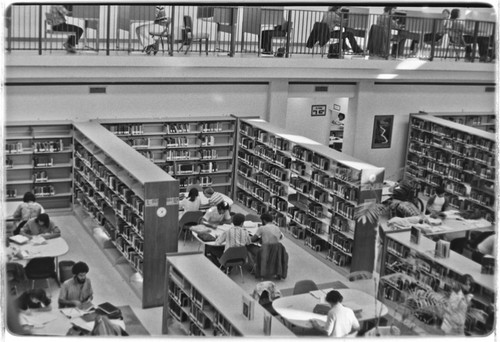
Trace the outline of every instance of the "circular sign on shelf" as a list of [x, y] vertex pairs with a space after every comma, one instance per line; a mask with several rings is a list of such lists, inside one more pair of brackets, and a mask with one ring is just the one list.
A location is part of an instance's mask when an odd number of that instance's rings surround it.
[[163, 207], [159, 207], [156, 212], [158, 217], [164, 217], [167, 213], [167, 209]]

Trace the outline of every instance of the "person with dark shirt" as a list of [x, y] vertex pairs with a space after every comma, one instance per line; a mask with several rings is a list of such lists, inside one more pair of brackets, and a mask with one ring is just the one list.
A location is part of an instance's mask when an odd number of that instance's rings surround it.
[[90, 279], [86, 276], [89, 271], [88, 265], [84, 262], [77, 262], [72, 268], [73, 277], [67, 280], [61, 285], [61, 289], [58, 300], [60, 308], [73, 307], [82, 308], [89, 304], [93, 298], [93, 291]]
[[35, 309], [50, 310], [51, 299], [47, 295], [44, 289], [38, 288], [25, 291], [21, 296], [16, 299], [16, 304], [19, 309], [23, 311], [30, 309]]

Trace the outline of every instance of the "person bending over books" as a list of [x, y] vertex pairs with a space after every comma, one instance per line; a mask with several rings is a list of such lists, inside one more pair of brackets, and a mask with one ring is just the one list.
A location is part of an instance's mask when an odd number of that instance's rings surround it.
[[16, 304], [19, 309], [23, 311], [30, 309], [38, 309], [38, 311], [51, 311], [51, 299], [47, 295], [44, 289], [38, 288], [34, 288], [36, 289], [31, 289], [26, 291], [22, 294], [16, 300]]
[[217, 192], [216, 193], [212, 187], [207, 187], [203, 192], [203, 193], [208, 200], [209, 205], [211, 206], [215, 206], [224, 201], [228, 203], [230, 207], [233, 203], [233, 201], [227, 196], [221, 193]]
[[223, 201], [207, 210], [205, 214], [202, 219], [202, 223], [206, 226], [211, 228], [216, 229], [219, 225], [227, 223], [231, 223], [230, 206], [227, 202]]
[[309, 320], [313, 327], [332, 337], [344, 337], [354, 333], [360, 329], [360, 325], [352, 309], [343, 306], [342, 304], [343, 296], [337, 291], [333, 290], [327, 293], [325, 300], [331, 307], [330, 311], [328, 312], [326, 324], [324, 326], [314, 319]]
[[29, 238], [36, 236], [40, 236], [46, 239], [51, 239], [56, 238], [61, 236], [61, 232], [59, 228], [51, 221], [48, 214], [43, 213], [34, 218], [29, 220], [20, 230], [20, 234]]
[[12, 235], [18, 235], [21, 229], [27, 222], [29, 219], [36, 218], [39, 214], [44, 213], [44, 208], [40, 204], [36, 202], [36, 198], [34, 194], [30, 192], [26, 192], [23, 197], [23, 203], [19, 204], [12, 216], [14, 220], [19, 222]]
[[61, 286], [58, 302], [60, 308], [75, 307], [82, 309], [86, 309], [92, 306], [93, 292], [90, 279], [86, 277], [89, 270], [88, 265], [84, 262], [79, 261], [73, 265], [72, 270], [73, 277], [64, 282]]

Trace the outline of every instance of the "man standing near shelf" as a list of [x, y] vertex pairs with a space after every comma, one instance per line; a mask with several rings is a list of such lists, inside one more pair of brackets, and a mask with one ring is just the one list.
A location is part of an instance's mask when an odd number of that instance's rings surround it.
[[209, 205], [212, 207], [212, 206], [216, 206], [220, 203], [224, 201], [228, 203], [230, 207], [233, 203], [233, 201], [227, 196], [221, 193], [217, 192], [216, 193], [212, 187], [207, 187], [203, 192], [205, 196], [208, 200]]
[[63, 283], [60, 292], [58, 302], [60, 308], [71, 307], [84, 308], [88, 308], [92, 306], [91, 300], [93, 299], [93, 292], [90, 279], [86, 277], [86, 276], [89, 271], [88, 265], [84, 262], [77, 262], [72, 268], [72, 273], [74, 276]]
[[56, 238], [61, 236], [61, 232], [59, 228], [50, 220], [49, 215], [45, 213], [41, 213], [35, 218], [29, 220], [21, 229], [20, 234], [25, 236], [31, 238], [35, 236], [40, 236], [46, 239], [51, 239]]

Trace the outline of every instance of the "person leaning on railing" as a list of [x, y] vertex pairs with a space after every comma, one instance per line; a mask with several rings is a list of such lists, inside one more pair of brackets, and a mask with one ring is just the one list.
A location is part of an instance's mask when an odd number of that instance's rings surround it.
[[74, 25], [66, 23], [66, 16], [70, 15], [70, 11], [69, 11], [62, 5], [53, 5], [50, 9], [50, 15], [52, 22], [52, 31], [69, 32], [75, 32], [75, 35], [68, 35], [68, 40], [62, 45], [66, 50], [71, 53], [76, 53], [75, 47], [77, 44], [83, 33], [83, 29], [81, 27]]

